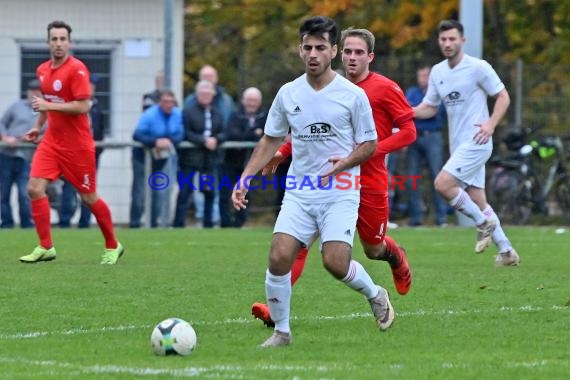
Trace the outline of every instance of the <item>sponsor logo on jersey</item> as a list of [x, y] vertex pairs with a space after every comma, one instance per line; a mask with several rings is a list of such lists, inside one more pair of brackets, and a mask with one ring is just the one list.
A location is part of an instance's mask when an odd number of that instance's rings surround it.
[[332, 126], [327, 123], [313, 123], [303, 128], [301, 132], [297, 137], [303, 141], [326, 141], [332, 138], [338, 136], [332, 130]]
[[453, 91], [446, 95], [444, 101], [446, 106], [454, 106], [462, 104], [465, 100], [462, 97], [460, 93], [456, 91]]

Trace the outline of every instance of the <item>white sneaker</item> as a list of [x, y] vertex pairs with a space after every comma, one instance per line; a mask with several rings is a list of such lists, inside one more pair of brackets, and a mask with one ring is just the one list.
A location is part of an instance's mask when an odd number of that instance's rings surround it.
[[377, 285], [379, 291], [376, 297], [368, 300], [370, 304], [373, 314], [376, 320], [378, 326], [380, 330], [384, 331], [388, 329], [392, 324], [395, 318], [394, 310], [390, 302], [388, 292], [384, 289]]
[[503, 253], [498, 254], [496, 257], [495, 262], [496, 266], [518, 266], [520, 263], [520, 258], [518, 254], [513, 247], [510, 251]]
[[276, 330], [275, 330], [273, 334], [262, 344], [261, 343], [260, 347], [267, 348], [275, 347], [284, 346], [290, 345], [292, 342], [292, 337], [291, 333], [286, 333]]
[[477, 227], [477, 240], [475, 248], [475, 253], [481, 253], [488, 247], [491, 242], [492, 238], [492, 234], [496, 227], [496, 223], [493, 219], [488, 219], [482, 224]]

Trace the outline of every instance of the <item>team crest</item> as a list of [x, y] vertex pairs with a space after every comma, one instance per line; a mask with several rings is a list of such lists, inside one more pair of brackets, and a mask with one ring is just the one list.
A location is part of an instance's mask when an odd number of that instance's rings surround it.
[[58, 79], [53, 82], [53, 89], [56, 91], [60, 91], [62, 87], [62, 84], [60, 80]]

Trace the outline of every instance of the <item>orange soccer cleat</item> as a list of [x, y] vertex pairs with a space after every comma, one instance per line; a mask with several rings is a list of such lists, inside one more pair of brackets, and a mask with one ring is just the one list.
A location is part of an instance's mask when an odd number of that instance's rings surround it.
[[392, 268], [392, 273], [393, 279], [397, 292], [401, 295], [406, 295], [409, 291], [411, 287], [412, 282], [412, 278], [405, 250], [402, 246], [398, 246], [398, 260], [399, 264], [396, 268]]
[[271, 328], [275, 326], [275, 322], [271, 319], [269, 309], [267, 305], [262, 303], [254, 303], [252, 306], [252, 315], [256, 318], [261, 320], [266, 326]]

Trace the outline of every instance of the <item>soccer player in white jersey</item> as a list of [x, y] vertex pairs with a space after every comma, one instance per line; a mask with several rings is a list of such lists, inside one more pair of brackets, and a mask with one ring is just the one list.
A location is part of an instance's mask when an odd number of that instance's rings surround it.
[[[337, 53], [338, 26], [331, 18], [318, 16], [302, 22], [299, 31], [299, 54], [305, 65], [305, 74], [281, 87], [269, 111], [265, 131], [232, 194], [232, 201], [236, 209], [246, 208], [247, 178], [255, 175], [271, 160], [290, 129], [293, 149], [292, 161], [288, 174], [292, 181], [287, 186], [281, 209], [274, 228], [265, 283], [267, 300], [275, 328], [274, 332], [261, 347], [287, 346], [292, 340], [290, 327], [291, 267], [297, 253], [302, 246], [307, 244], [316, 232], [320, 233], [323, 265], [334, 277], [365, 296], [369, 302], [379, 327], [383, 331], [391, 325], [394, 315], [386, 290], [376, 285], [362, 266], [351, 258], [359, 200], [359, 191], [354, 180], [360, 174], [359, 165], [374, 153], [378, 140], [370, 105], [364, 91], [333, 71], [330, 65]], [[353, 185], [339, 186], [341, 176]]]
[[[492, 241], [499, 247], [495, 261], [498, 266], [518, 265], [521, 260], [503, 230], [497, 216], [487, 201], [485, 191], [485, 164], [492, 152], [492, 136], [497, 126], [505, 114], [510, 102], [509, 95], [504, 85], [492, 67], [485, 61], [465, 54], [462, 49], [465, 42], [463, 25], [456, 20], [443, 20], [438, 27], [438, 42], [441, 50], [446, 59], [432, 67], [427, 91], [422, 103], [413, 108], [416, 118], [428, 118], [436, 115], [439, 104], [443, 101], [447, 112], [449, 124], [450, 157], [435, 180], [435, 188], [455, 209], [474, 220], [477, 226], [477, 242], [475, 248], [476, 253], [482, 253]], [[487, 104], [488, 95], [496, 98], [493, 110], [490, 116]]]

